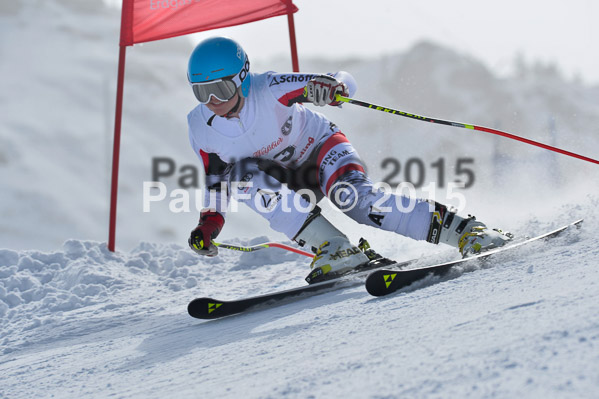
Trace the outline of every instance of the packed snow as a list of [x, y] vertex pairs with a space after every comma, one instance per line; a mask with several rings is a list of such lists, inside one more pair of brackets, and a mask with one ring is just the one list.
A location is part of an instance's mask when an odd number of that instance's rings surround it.
[[[499, 137], [414, 121], [351, 106], [326, 111], [357, 147], [376, 181], [391, 173], [380, 161], [389, 157], [399, 159], [403, 170], [391, 180], [402, 180], [407, 161], [414, 157], [425, 163], [426, 183], [440, 176], [431, 164], [443, 157], [446, 175], [432, 186], [438, 200], [456, 205], [446, 186], [458, 178], [454, 167], [460, 158], [472, 158], [475, 181], [471, 188], [460, 190], [466, 200], [464, 211], [521, 236], [543, 233], [583, 217], [584, 223], [547, 242], [538, 242], [496, 256], [487, 262], [457, 268], [444, 278], [429, 278], [385, 298], [370, 297], [361, 284], [218, 320], [202, 321], [187, 316], [186, 303], [198, 296], [232, 299], [301, 286], [309, 268], [305, 257], [279, 249], [242, 253], [221, 249], [218, 258], [200, 258], [186, 247], [186, 237], [197, 221], [197, 211], [171, 213], [167, 202], [153, 204], [151, 213], [142, 211], [142, 183], [151, 179], [151, 158], [168, 156], [178, 165], [199, 165], [188, 145], [184, 116], [195, 104], [185, 78], [186, 60], [193, 45], [181, 38], [129, 48], [125, 100], [117, 252], [106, 250], [107, 206], [119, 12], [92, 0], [24, 0], [0, 5], [0, 103], [3, 111], [0, 128], [0, 398], [164, 398], [318, 398], [339, 397], [402, 398], [599, 398], [599, 245], [599, 167]], [[592, 157], [599, 158], [599, 88], [564, 79], [554, 66], [520, 64], [518, 75], [500, 79], [474, 58], [431, 43], [420, 43], [405, 53], [367, 60], [301, 61], [303, 71], [349, 70], [359, 83], [358, 98], [429, 116], [494, 127]], [[324, 203], [324, 213], [355, 241], [363, 235], [380, 254], [398, 260], [420, 258], [415, 267], [458, 258], [455, 249], [435, 247], [356, 224]], [[273, 240], [295, 245], [267, 228], [267, 224], [242, 208], [229, 216], [220, 240], [239, 245], [253, 245]], [[251, 68], [289, 70], [288, 60], [261, 60], [256, 56]], [[178, 174], [163, 180], [171, 190], [178, 188]], [[36, 41], [35, 51], [22, 51]]]
[[[599, 251], [594, 233], [599, 225], [598, 199], [587, 199], [550, 222], [531, 219], [520, 227], [528, 231], [545, 231], [578, 217], [587, 218], [580, 229], [572, 229], [546, 243], [537, 243], [499, 255], [483, 265], [462, 268], [441, 279], [432, 277], [388, 297], [371, 298], [360, 285], [214, 321], [198, 321], [186, 315], [186, 304], [192, 297], [205, 295], [228, 299], [296, 287], [308, 270], [303, 257], [277, 249], [242, 254], [224, 251], [216, 258], [201, 261], [182, 245], [142, 243], [130, 252], [109, 253], [104, 243], [70, 240], [55, 252], [1, 250], [0, 255], [1, 375], [0, 396], [10, 398], [43, 397], [120, 397], [127, 398], [168, 397], [373, 397], [377, 398], [432, 397], [549, 397], [594, 398], [599, 391], [599, 275], [596, 262]], [[402, 239], [382, 246], [381, 251], [405, 259], [415, 255]], [[439, 260], [424, 256], [420, 264]]]

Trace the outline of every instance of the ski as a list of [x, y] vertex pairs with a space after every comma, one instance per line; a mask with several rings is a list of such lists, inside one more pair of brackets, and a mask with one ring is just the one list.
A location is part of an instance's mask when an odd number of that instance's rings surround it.
[[374, 296], [382, 296], [387, 295], [410, 285], [430, 275], [442, 276], [449, 272], [453, 267], [470, 262], [475, 262], [484, 260], [498, 253], [506, 251], [537, 241], [554, 237], [558, 235], [567, 229], [572, 226], [579, 226], [583, 222], [583, 218], [574, 222], [547, 233], [516, 243], [493, 249], [477, 255], [454, 261], [410, 270], [383, 269], [379, 269], [371, 273], [367, 278], [365, 284], [367, 292]]
[[[411, 260], [398, 263], [386, 258], [378, 258], [352, 271], [332, 279], [314, 283], [307, 285], [286, 290], [269, 293], [262, 295], [234, 300], [221, 300], [207, 297], [197, 298], [191, 301], [188, 305], [188, 312], [191, 317], [202, 319], [215, 319], [244, 312], [259, 305], [261, 309], [275, 306], [295, 300], [299, 300], [318, 293], [328, 292], [336, 289], [345, 288], [362, 285], [369, 272], [378, 268], [389, 267], [402, 268], [416, 262], [418, 259]], [[310, 281], [310, 274], [306, 279]]]

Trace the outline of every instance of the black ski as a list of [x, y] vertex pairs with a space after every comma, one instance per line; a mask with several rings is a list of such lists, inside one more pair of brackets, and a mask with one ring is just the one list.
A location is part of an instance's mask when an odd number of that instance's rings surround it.
[[571, 226], [579, 226], [583, 220], [581, 219], [572, 223], [542, 235], [527, 239], [523, 241], [488, 251], [481, 254], [450, 262], [409, 270], [380, 269], [370, 274], [366, 280], [366, 288], [369, 293], [374, 296], [382, 296], [387, 295], [407, 286], [430, 275], [442, 276], [446, 274], [452, 267], [470, 262], [480, 261], [500, 252], [503, 252], [536, 241], [544, 239], [551, 238], [556, 236]]
[[398, 268], [405, 267], [417, 261], [418, 259], [411, 260], [399, 263], [385, 258], [378, 258], [359, 268], [336, 278], [299, 287], [287, 290], [270, 293], [258, 296], [226, 301], [207, 297], [199, 298], [192, 300], [188, 306], [188, 312], [192, 317], [202, 319], [214, 319], [231, 315], [243, 312], [258, 305], [264, 308], [278, 305], [283, 303], [287, 303], [293, 299], [301, 299], [311, 294], [327, 292], [336, 289], [362, 285], [368, 273], [374, 269], [385, 267], [393, 267]]

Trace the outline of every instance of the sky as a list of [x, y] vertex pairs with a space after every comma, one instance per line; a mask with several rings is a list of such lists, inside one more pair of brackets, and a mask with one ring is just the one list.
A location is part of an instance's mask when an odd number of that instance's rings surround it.
[[[294, 16], [301, 69], [302, 57], [320, 57], [329, 59], [355, 57], [373, 57], [405, 51], [418, 41], [428, 39], [477, 58], [499, 75], [509, 74], [512, 70], [516, 56], [521, 56], [528, 63], [538, 62], [556, 64], [567, 78], [580, 77], [585, 83], [599, 84], [599, 24], [595, 23], [599, 12], [599, 2], [591, 0], [547, 1], [506, 0], [491, 2], [476, 0], [431, 0], [424, 2], [410, 2], [394, 0], [377, 0], [368, 2], [353, 0], [293, 0], [300, 10]], [[286, 17], [277, 17], [250, 24], [191, 35], [190, 39], [195, 42], [209, 36], [226, 35], [238, 40], [252, 59], [266, 60], [274, 56], [289, 54], [289, 37]]]

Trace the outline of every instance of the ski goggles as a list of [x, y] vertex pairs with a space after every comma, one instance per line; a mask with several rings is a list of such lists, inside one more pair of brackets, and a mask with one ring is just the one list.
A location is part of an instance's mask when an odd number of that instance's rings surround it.
[[203, 83], [192, 83], [192, 88], [195, 96], [201, 104], [205, 104], [210, 101], [210, 97], [214, 96], [217, 100], [225, 102], [231, 99], [237, 93], [237, 84], [230, 78], [225, 78]]

